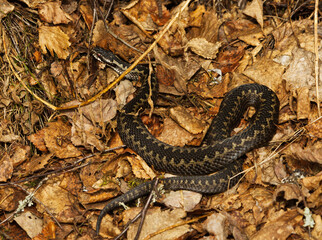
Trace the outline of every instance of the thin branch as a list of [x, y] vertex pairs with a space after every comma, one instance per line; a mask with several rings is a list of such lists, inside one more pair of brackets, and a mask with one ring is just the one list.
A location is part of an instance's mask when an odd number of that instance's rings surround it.
[[[55, 174], [56, 176], [61, 174], [64, 173], [71, 172], [84, 167], [91, 164], [93, 162], [88, 162], [81, 165], [76, 165], [79, 163], [89, 158], [96, 156], [96, 154], [91, 154], [76, 161], [71, 165], [66, 167], [51, 171], [48, 172], [43, 174], [33, 175], [29, 177], [19, 180], [15, 182], [9, 183], [1, 183], [0, 186], [7, 186], [11, 184], [16, 184], [24, 182], [29, 181], [36, 178], [47, 177], [47, 176]], [[104, 151], [101, 153], [106, 153], [112, 151], [125, 147], [125, 145], [120, 145], [122, 146], [115, 147]]]
[[[26, 190], [20, 186], [16, 184], [12, 183], [9, 185], [13, 185], [20, 188], [26, 192], [28, 194], [23, 201], [19, 201], [19, 205], [15, 211], [8, 217], [1, 222], [0, 221], [0, 225], [1, 225], [8, 221], [24, 210], [25, 207], [30, 205], [31, 204], [32, 206], [32, 200], [34, 197], [34, 195], [36, 192], [42, 185], [47, 179], [48, 178], [45, 178], [41, 180], [35, 190], [32, 192], [31, 193]], [[58, 224], [60, 227], [59, 223]]]
[[140, 236], [146, 215], [146, 214], [151, 202], [154, 195], [157, 190], [157, 187], [159, 180], [160, 179], [156, 178], [153, 183], [153, 188], [145, 205], [143, 209], [142, 208], [141, 220], [135, 237], [134, 240], [138, 240]]
[[172, 19], [164, 28], [156, 39], [142, 55], [126, 70], [113, 82], [99, 93], [90, 99], [85, 102], [80, 103], [79, 105], [75, 105], [66, 107], [57, 107], [56, 110], [63, 110], [74, 109], [88, 104], [93, 102], [111, 89], [117, 84], [131, 71], [140, 63], [156, 45], [170, 28], [184, 10], [189, 4], [191, 0], [187, 0], [185, 3]]
[[[142, 216], [141, 222], [137, 232], [136, 237], [140, 234], [142, 228], [141, 224], [142, 226], [146, 213], [146, 212], [154, 194], [156, 191], [157, 186], [158, 182], [158, 179], [155, 179], [154, 182], [154, 186], [143, 209], [132, 219], [128, 222], [124, 228], [124, 229], [118, 236], [113, 239], [116, 240], [117, 240], [121, 238], [128, 230], [131, 224], [133, 224], [138, 218]], [[142, 220], [143, 218], [143, 222]]]
[[28, 197], [27, 195], [26, 199], [30, 196], [32, 196], [32, 200], [36, 201], [38, 203], [43, 206], [44, 210], [47, 212], [60, 228], [61, 230], [62, 228], [62, 227], [58, 221], [55, 217], [49, 210], [44, 203], [43, 203], [34, 196], [35, 192], [39, 189], [43, 182], [49, 178], [44, 178], [38, 185], [36, 189], [31, 193], [25, 189], [21, 186], [17, 184], [12, 183], [10, 184], [19, 188], [24, 191], [24, 192], [28, 194]]
[[5, 34], [3, 34], [3, 46], [5, 51], [5, 55], [7, 59], [11, 70], [14, 74], [18, 80], [27, 91], [36, 99], [41, 102], [45, 105], [51, 109], [55, 111], [57, 110], [57, 107], [46, 101], [35, 94], [33, 93], [23, 81], [20, 77], [17, 72], [14, 68], [8, 55], [6, 43], [5, 38]]
[[[282, 148], [280, 148], [285, 141], [282, 142], [269, 156], [258, 164], [258, 165], [262, 165], [266, 163], [272, 159], [283, 151], [287, 148], [300, 136], [307, 130], [304, 128], [318, 121], [322, 120], [322, 116], [320, 117], [319, 117], [312, 122], [301, 128], [293, 133], [293, 135], [288, 138], [288, 141], [290, 141], [287, 145]], [[257, 166], [253, 166], [231, 177], [230, 179], [234, 178], [242, 174], [246, 174], [255, 168]]]

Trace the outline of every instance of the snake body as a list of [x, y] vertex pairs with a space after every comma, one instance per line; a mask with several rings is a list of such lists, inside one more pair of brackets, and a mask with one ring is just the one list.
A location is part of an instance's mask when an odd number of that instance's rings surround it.
[[[176, 190], [183, 189], [204, 193], [215, 193], [222, 192], [235, 185], [240, 177], [229, 178], [241, 172], [245, 153], [266, 144], [275, 134], [279, 111], [279, 101], [275, 93], [266, 86], [258, 84], [248, 84], [242, 85], [232, 90], [224, 97], [217, 115], [213, 120], [203, 141], [203, 145], [199, 147], [178, 147], [169, 145], [158, 140], [145, 127], [138, 115], [139, 111], [148, 107], [148, 99], [151, 91], [152, 101], [157, 97], [158, 83], [153, 73], [150, 82], [145, 81], [134, 98], [122, 108], [117, 118], [117, 128], [122, 141], [139, 155], [151, 166], [160, 171], [176, 174], [182, 176], [160, 179], [165, 189]], [[109, 202], [101, 212], [98, 218], [96, 231], [99, 232], [100, 224], [104, 215], [118, 206], [121, 202], [125, 203], [147, 194], [153, 189], [153, 181], [142, 184]], [[93, 50], [94, 57], [103, 62], [120, 74], [130, 65], [118, 58], [114, 54], [96, 46]], [[245, 112], [250, 105], [257, 110], [247, 128], [232, 137], [231, 132], [240, 122]], [[148, 72], [146, 67], [139, 65], [126, 77], [130, 79], [137, 79], [140, 75], [147, 80]]]

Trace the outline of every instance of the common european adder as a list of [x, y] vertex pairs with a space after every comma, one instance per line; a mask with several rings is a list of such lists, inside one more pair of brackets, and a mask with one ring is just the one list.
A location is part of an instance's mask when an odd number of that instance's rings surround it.
[[[235, 185], [240, 177], [230, 178], [241, 171], [245, 153], [266, 144], [275, 134], [279, 111], [279, 101], [275, 93], [266, 86], [258, 84], [247, 84], [239, 86], [227, 93], [222, 102], [218, 114], [213, 120], [200, 147], [178, 147], [169, 145], [158, 140], [149, 132], [142, 122], [138, 113], [148, 107], [148, 99], [150, 95], [153, 101], [157, 98], [158, 85], [155, 75], [151, 73], [151, 82], [147, 81], [148, 75], [148, 70], [145, 66], [139, 65], [125, 77], [136, 81], [140, 76], [145, 80], [135, 97], [119, 112], [117, 119], [117, 130], [124, 144], [133, 150], [145, 160], [147, 164], [160, 171], [176, 174], [182, 176], [160, 179], [164, 189], [176, 190], [183, 189], [203, 193], [215, 193], [222, 192]], [[153, 181], [142, 184], [109, 202], [100, 213], [97, 222], [96, 230], [98, 235], [101, 222], [106, 213], [119, 206], [120, 203], [126, 203], [149, 193], [153, 187]], [[95, 58], [105, 63], [120, 74], [129, 67], [128, 63], [118, 58], [114, 54], [96, 46], [91, 53]], [[245, 112], [249, 106], [253, 106], [256, 111], [247, 127], [236, 135], [231, 136], [231, 132], [240, 122]]]

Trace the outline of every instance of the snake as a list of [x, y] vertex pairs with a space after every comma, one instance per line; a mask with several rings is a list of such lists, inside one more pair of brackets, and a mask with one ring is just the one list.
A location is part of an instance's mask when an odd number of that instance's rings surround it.
[[[214, 118], [211, 123], [201, 145], [197, 147], [182, 147], [169, 145], [155, 138], [148, 130], [141, 120], [139, 113], [149, 107], [149, 98], [155, 101], [158, 94], [158, 82], [154, 73], [150, 74], [150, 78], [148, 82], [149, 68], [140, 64], [124, 77], [134, 81], [140, 79], [144, 80], [135, 97], [120, 110], [117, 116], [117, 130], [124, 144], [144, 159], [147, 164], [156, 170], [177, 175], [173, 177], [158, 179], [166, 190], [189, 190], [205, 194], [213, 194], [223, 192], [237, 183], [241, 176], [233, 177], [242, 171], [243, 163], [247, 152], [265, 145], [270, 141], [276, 132], [279, 112], [279, 101], [274, 91], [264, 85], [253, 83], [241, 85], [228, 92], [224, 97], [219, 108], [219, 112]], [[103, 217], [108, 213], [122, 204], [129, 202], [150, 193], [154, 186], [154, 181], [148, 181], [111, 200], [102, 210], [97, 220], [96, 231], [98, 235]], [[104, 63], [119, 74], [123, 73], [131, 64], [121, 59], [109, 51], [99, 47], [94, 47], [91, 54], [98, 60]], [[251, 118], [246, 128], [234, 135], [230, 134], [238, 126], [246, 111], [251, 106], [255, 108], [255, 113]]]

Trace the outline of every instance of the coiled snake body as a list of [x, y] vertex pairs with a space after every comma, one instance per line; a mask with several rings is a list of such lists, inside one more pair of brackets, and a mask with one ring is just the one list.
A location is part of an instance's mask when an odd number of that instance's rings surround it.
[[[146, 80], [134, 98], [124, 106], [118, 115], [117, 122], [118, 131], [123, 143], [133, 150], [145, 160], [148, 164], [158, 170], [183, 176], [161, 179], [164, 189], [177, 190], [182, 189], [205, 193], [215, 193], [222, 192], [235, 185], [239, 179], [238, 177], [229, 179], [241, 171], [245, 153], [246, 153], [267, 143], [275, 133], [279, 110], [279, 101], [275, 93], [266, 86], [257, 84], [248, 84], [240, 86], [232, 90], [224, 97], [217, 115], [213, 120], [204, 139], [202, 146], [189, 148], [172, 146], [162, 142], [153, 137], [144, 125], [138, 115], [139, 111], [147, 107], [150, 90], [152, 90], [152, 101], [156, 98], [158, 86], [156, 77], [152, 73], [150, 84]], [[96, 230], [98, 234], [103, 215], [117, 207], [121, 202], [125, 203], [147, 194], [152, 190], [154, 183], [150, 181], [142, 184], [109, 202], [101, 212], [98, 218]], [[111, 53], [96, 46], [93, 50], [94, 57], [103, 62], [120, 74], [130, 65]], [[231, 132], [239, 123], [244, 113], [250, 105], [257, 110], [247, 128], [232, 137]], [[139, 65], [126, 77], [130, 79], [137, 79], [140, 74], [147, 80], [148, 72], [147, 68]]]

